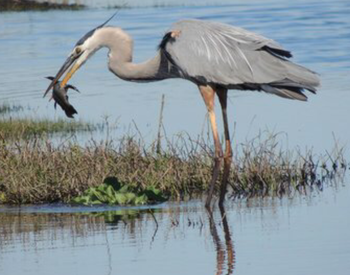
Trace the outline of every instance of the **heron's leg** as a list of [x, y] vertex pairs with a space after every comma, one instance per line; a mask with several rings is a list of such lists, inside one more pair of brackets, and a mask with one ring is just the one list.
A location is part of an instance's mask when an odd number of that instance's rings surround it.
[[227, 89], [223, 88], [217, 88], [216, 91], [217, 95], [218, 95], [222, 110], [223, 120], [224, 124], [225, 144], [224, 166], [224, 168], [221, 186], [220, 190], [219, 205], [222, 205], [224, 201], [225, 197], [230, 169], [232, 161], [232, 152], [230, 138], [228, 122], [227, 115]]
[[199, 89], [206, 105], [208, 112], [212, 130], [215, 148], [215, 152], [214, 165], [212, 177], [209, 187], [208, 195], [206, 201], [206, 207], [209, 208], [211, 200], [213, 195], [215, 184], [217, 180], [219, 174], [221, 159], [223, 154], [222, 149], [219, 138], [218, 133], [215, 115], [214, 108], [215, 90], [210, 86], [199, 86]]

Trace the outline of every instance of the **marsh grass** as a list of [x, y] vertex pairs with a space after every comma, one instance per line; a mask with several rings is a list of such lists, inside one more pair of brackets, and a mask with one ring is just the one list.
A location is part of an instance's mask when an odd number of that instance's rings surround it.
[[0, 138], [8, 140], [17, 140], [30, 139], [34, 137], [38, 137], [42, 138], [45, 136], [50, 137], [55, 134], [60, 134], [61, 136], [79, 133], [80, 132], [92, 132], [98, 130], [102, 131], [107, 124], [108, 123], [92, 123], [75, 120], [59, 118], [54, 120], [45, 118], [39, 118], [28, 115], [26, 111], [31, 111], [31, 107], [12, 103], [4, 102], [0, 104]]
[[0, 114], [1, 116], [6, 115], [10, 113], [22, 111], [24, 110], [24, 107], [21, 105], [15, 104], [11, 104], [7, 102], [4, 102], [0, 104]]
[[[64, 202], [69, 203], [75, 197], [83, 195], [86, 190], [101, 185], [107, 178], [112, 177], [136, 190], [146, 190], [151, 187], [157, 189], [165, 196], [175, 199], [183, 199], [205, 194], [211, 178], [214, 152], [209, 132], [204, 132], [195, 140], [185, 134], [175, 136], [170, 140], [166, 136], [162, 137], [162, 112], [164, 104], [164, 97], [162, 97], [158, 134], [155, 141], [146, 144], [135, 124], [135, 132], [116, 140], [110, 138], [110, 131], [116, 127], [105, 118], [103, 123], [95, 124], [64, 119], [55, 120], [14, 117], [11, 112], [21, 112], [22, 106], [2, 104], [0, 115], [0, 203], [15, 204]], [[278, 142], [284, 139], [280, 135], [263, 132], [252, 140], [234, 146], [233, 159], [229, 181], [230, 189], [228, 194], [232, 197], [281, 196], [300, 192], [304, 193], [314, 188], [321, 189], [325, 183], [333, 181], [347, 169], [348, 165], [344, 158], [344, 150], [335, 142], [334, 151], [322, 155], [314, 155], [310, 149], [304, 151], [283, 149]], [[104, 141], [98, 142], [92, 139], [82, 146], [78, 141], [77, 134], [83, 132], [91, 133], [97, 130], [107, 133]], [[67, 136], [63, 141], [57, 142], [57, 138]], [[221, 184], [219, 177], [217, 187]]]
[[[210, 142], [202, 138], [195, 140], [189, 140], [187, 136], [178, 136], [175, 140], [163, 142], [163, 146], [159, 150], [158, 140], [147, 147], [143, 142], [141, 137], [127, 136], [119, 140], [108, 140], [100, 143], [93, 140], [83, 146], [69, 141], [59, 145], [54, 145], [49, 139], [37, 137], [14, 142], [9, 142], [5, 137], [0, 137], [0, 198], [2, 203], [15, 204], [63, 202], [70, 202], [72, 198], [81, 195], [86, 189], [100, 185], [108, 177], [115, 177], [120, 181], [136, 188], [145, 189], [150, 186], [159, 189], [164, 194], [176, 199], [182, 199], [205, 194], [211, 178], [213, 149]], [[232, 197], [278, 196], [290, 195], [296, 192], [306, 192], [310, 189], [315, 188], [322, 189], [324, 183], [335, 178], [336, 174], [346, 170], [347, 164], [343, 157], [343, 149], [336, 148], [333, 153], [327, 153], [323, 156], [316, 156], [310, 151], [305, 152], [284, 150], [279, 148], [276, 135], [271, 135], [267, 137], [261, 136], [249, 142], [236, 146], [229, 181], [231, 187], [229, 193]]]
[[40, 137], [49, 136], [53, 134], [69, 134], [81, 132], [91, 132], [98, 129], [98, 125], [91, 123], [80, 121], [71, 120], [63, 119], [52, 120], [44, 118], [38, 119], [30, 118], [12, 117], [8, 118], [4, 118], [0, 116], [0, 137], [5, 140], [15, 140], [30, 139], [36, 137]]

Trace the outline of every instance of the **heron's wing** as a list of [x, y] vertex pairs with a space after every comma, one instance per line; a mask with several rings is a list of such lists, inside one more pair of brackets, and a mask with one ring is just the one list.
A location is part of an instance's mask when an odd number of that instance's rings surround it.
[[[257, 89], [266, 90], [260, 86], [272, 83], [279, 83], [283, 88], [285, 83], [292, 83], [298, 90], [302, 85], [301, 89], [305, 88], [314, 91], [319, 82], [315, 73], [303, 67], [288, 61], [286, 58], [291, 57], [291, 53], [283, 49], [281, 45], [272, 40], [240, 28], [220, 23], [197, 20], [185, 20], [177, 22], [173, 25], [170, 31], [164, 38], [160, 45], [160, 47], [165, 53], [168, 58], [184, 75], [198, 82], [222, 84], [229, 87], [243, 85], [249, 89]], [[267, 92], [273, 93], [273, 89], [266, 89]]]

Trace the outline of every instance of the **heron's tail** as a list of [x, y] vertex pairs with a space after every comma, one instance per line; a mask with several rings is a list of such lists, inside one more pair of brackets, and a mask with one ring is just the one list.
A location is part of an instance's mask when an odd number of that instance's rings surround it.
[[73, 116], [74, 114], [78, 114], [78, 113], [75, 108], [71, 105], [70, 104], [66, 106], [65, 107], [64, 109], [61, 105], [62, 108], [65, 112], [66, 116], [70, 118], [74, 118]]
[[274, 94], [285, 98], [306, 101], [308, 97], [303, 93], [307, 90], [313, 93], [316, 93], [317, 88], [320, 84], [318, 74], [304, 67], [294, 63], [286, 61], [285, 65], [287, 66], [286, 71], [289, 73], [285, 76], [287, 77], [281, 81], [268, 83], [269, 84], [263, 84], [259, 87], [266, 92]]

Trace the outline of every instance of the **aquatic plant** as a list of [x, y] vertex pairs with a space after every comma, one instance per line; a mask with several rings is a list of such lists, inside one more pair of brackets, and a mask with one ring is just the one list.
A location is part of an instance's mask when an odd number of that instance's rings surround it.
[[86, 190], [83, 194], [77, 197], [72, 199], [71, 203], [89, 205], [105, 204], [116, 205], [141, 205], [158, 203], [166, 201], [168, 199], [161, 192], [161, 191], [153, 186], [148, 186], [144, 189], [137, 188], [127, 184], [120, 183], [116, 177], [110, 177], [105, 179], [104, 183], [96, 187], [91, 187]]
[[142, 215], [144, 213], [148, 213], [146, 212], [154, 213], [149, 209], [145, 210], [130, 208], [122, 208], [124, 209], [108, 211], [94, 212], [89, 212], [85, 215], [92, 217], [102, 217], [106, 223], [115, 225], [121, 222], [125, 223], [132, 220], [139, 219]]

